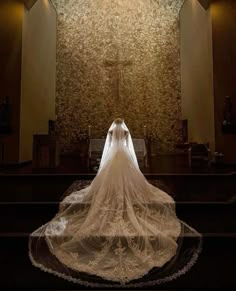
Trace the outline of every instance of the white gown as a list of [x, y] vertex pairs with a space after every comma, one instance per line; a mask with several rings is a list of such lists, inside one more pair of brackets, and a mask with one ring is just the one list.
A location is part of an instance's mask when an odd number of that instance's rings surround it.
[[[108, 133], [98, 174], [87, 188], [72, 193], [61, 202], [59, 211], [55, 218], [32, 233], [29, 240], [29, 252], [32, 263], [43, 270], [73, 282], [93, 286], [103, 287], [108, 286], [130, 286], [134, 287], [158, 284], [172, 280], [184, 273], [195, 263], [201, 248], [201, 235], [176, 217], [175, 203], [171, 196], [149, 183], [139, 169], [130, 134], [125, 124], [117, 125], [113, 123]], [[186, 236], [191, 240], [185, 243]]]

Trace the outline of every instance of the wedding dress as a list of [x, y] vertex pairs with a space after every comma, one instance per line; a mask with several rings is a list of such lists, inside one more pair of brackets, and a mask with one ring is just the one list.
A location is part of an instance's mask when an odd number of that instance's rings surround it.
[[196, 261], [201, 248], [201, 235], [195, 230], [177, 218], [175, 210], [175, 203], [171, 196], [149, 183], [141, 172], [139, 168], [130, 133], [124, 122], [118, 124], [114, 122], [109, 129], [98, 173], [92, 182], [87, 188], [73, 192], [60, 203], [59, 212], [52, 220], [32, 233], [29, 240], [29, 253], [32, 263], [43, 270], [73, 282], [90, 286], [105, 287], [129, 286], [134, 287], [158, 284], [172, 280], [189, 270]]

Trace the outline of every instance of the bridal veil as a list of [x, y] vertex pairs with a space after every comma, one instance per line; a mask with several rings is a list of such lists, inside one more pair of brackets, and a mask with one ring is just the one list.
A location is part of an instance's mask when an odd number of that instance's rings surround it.
[[160, 284], [175, 279], [189, 270], [196, 261], [200, 252], [202, 239], [200, 234], [176, 216], [176, 205], [172, 197], [160, 189], [149, 183], [139, 169], [130, 133], [124, 122], [117, 123], [113, 122], [108, 132], [98, 173], [90, 185], [83, 189], [76, 189], [60, 203], [59, 210], [54, 218], [31, 234], [29, 240], [29, 255], [32, 262], [36, 267], [72, 282], [94, 287], [140, 287]]

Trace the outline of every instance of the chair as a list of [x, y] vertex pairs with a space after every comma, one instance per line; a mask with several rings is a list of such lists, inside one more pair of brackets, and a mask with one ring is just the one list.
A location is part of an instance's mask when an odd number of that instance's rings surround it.
[[210, 153], [209, 144], [207, 144], [191, 143], [188, 152], [188, 156], [189, 166], [192, 167], [194, 162], [198, 162], [198, 164], [207, 164], [208, 166], [210, 159]]
[[40, 134], [42, 135], [35, 134], [37, 135], [33, 135], [33, 168], [55, 168], [59, 166], [60, 160], [60, 148], [59, 143], [56, 136], [50, 135], [44, 134], [46, 135]]

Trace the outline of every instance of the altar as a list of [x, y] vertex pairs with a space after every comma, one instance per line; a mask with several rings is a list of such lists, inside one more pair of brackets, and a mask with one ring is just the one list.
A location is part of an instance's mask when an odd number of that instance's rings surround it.
[[[88, 155], [89, 157], [89, 166], [96, 166], [96, 164], [99, 164], [102, 154], [105, 143], [105, 139], [90, 139], [89, 144], [89, 151]], [[146, 168], [147, 164], [147, 152], [145, 140], [140, 138], [132, 139], [134, 147], [134, 148], [139, 164], [142, 163]]]

